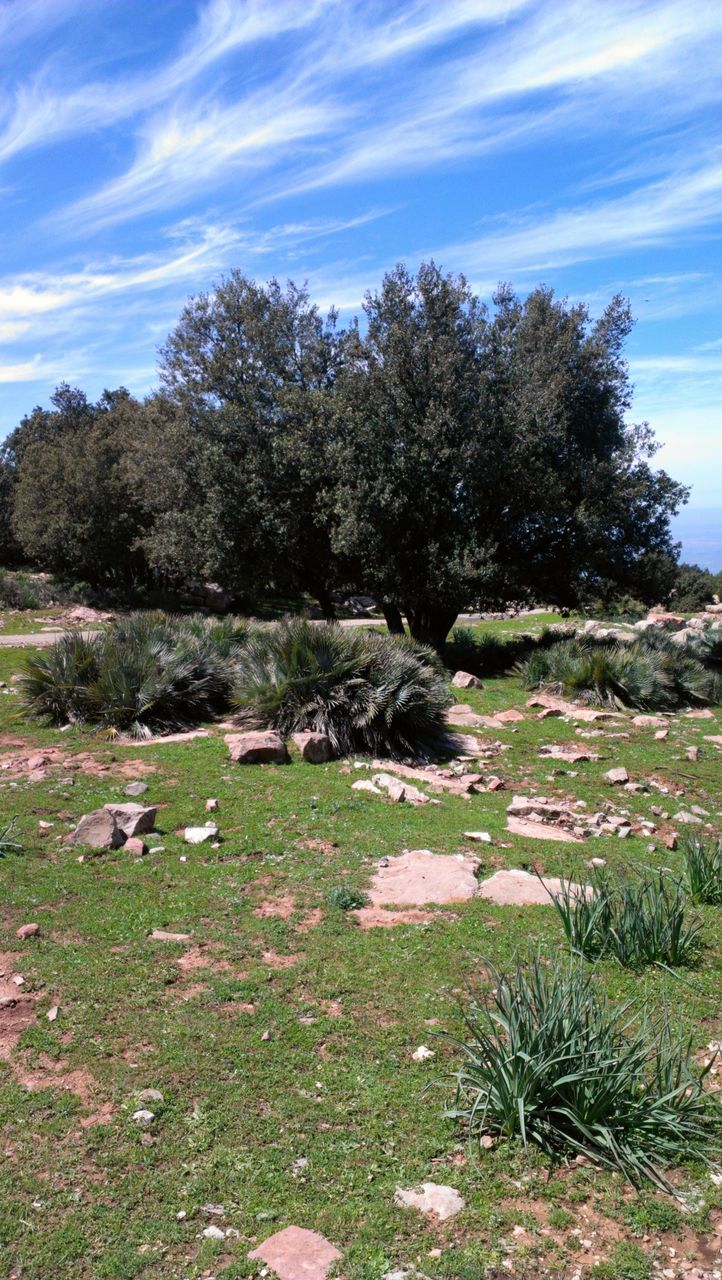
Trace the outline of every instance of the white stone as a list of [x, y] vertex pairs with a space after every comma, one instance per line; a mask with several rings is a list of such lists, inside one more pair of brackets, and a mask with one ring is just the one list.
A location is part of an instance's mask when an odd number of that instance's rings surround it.
[[202, 827], [187, 827], [184, 832], [184, 842], [193, 845], [197, 845], [216, 838], [219, 833], [219, 829], [214, 823], [210, 823]]
[[419, 1190], [396, 1187], [394, 1201], [399, 1207], [414, 1208], [425, 1214], [433, 1214], [443, 1221], [453, 1217], [463, 1209], [465, 1203], [461, 1195], [452, 1187], [426, 1181]]

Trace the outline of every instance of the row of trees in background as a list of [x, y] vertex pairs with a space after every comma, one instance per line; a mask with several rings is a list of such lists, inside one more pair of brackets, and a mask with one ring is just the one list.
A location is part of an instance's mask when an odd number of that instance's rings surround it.
[[394, 631], [403, 612], [415, 637], [439, 645], [460, 609], [534, 597], [568, 607], [625, 592], [651, 602], [668, 594], [677, 568], [669, 521], [687, 495], [685, 488], [652, 465], [656, 445], [649, 427], [626, 425], [632, 395], [622, 351], [632, 323], [627, 303], [614, 297], [598, 321], [541, 286], [523, 300], [502, 286], [487, 309], [464, 282], [427, 263], [415, 276], [399, 265], [365, 301], [366, 325], [340, 328], [335, 312], [323, 317], [302, 287], [256, 284], [235, 270], [214, 292], [191, 299], [160, 353], [160, 389], [141, 402], [120, 388], [91, 403], [81, 391], [60, 386], [49, 410], [36, 408], [7, 439], [0, 468], [0, 561], [16, 553], [40, 567], [108, 587], [216, 580], [243, 602], [307, 591], [329, 615], [335, 590], [366, 592], [376, 597]]

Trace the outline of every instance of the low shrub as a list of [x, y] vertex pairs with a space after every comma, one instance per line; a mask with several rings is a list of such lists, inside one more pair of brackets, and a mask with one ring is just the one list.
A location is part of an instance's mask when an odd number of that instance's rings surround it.
[[693, 964], [699, 955], [701, 923], [687, 914], [688, 902], [684, 889], [660, 871], [632, 879], [597, 877], [590, 893], [585, 894], [569, 883], [553, 898], [571, 951], [589, 960], [613, 957], [622, 967], [635, 969], [655, 964], [675, 967]]
[[327, 734], [337, 755], [345, 755], [357, 751], [375, 755], [408, 756], [425, 755], [438, 749], [446, 734], [445, 711], [452, 701], [443, 668], [434, 652], [402, 637], [342, 628], [334, 624], [313, 624], [303, 619], [289, 619], [253, 631], [238, 656], [235, 698], [237, 707], [258, 722], [274, 727], [285, 737], [302, 730], [313, 730]]
[[543, 651], [560, 642], [560, 638], [572, 638], [575, 629], [556, 625], [544, 628], [537, 634], [526, 632], [502, 637], [490, 630], [476, 630], [466, 627], [453, 628], [451, 641], [444, 648], [444, 661], [449, 669], [468, 671], [480, 677], [504, 674], [533, 653]]
[[39, 609], [56, 605], [89, 603], [90, 590], [87, 584], [63, 582], [52, 575], [44, 573], [36, 573], [18, 569], [0, 569], [0, 607], [20, 609]]
[[684, 850], [686, 884], [691, 898], [696, 902], [709, 905], [722, 906], [722, 838], [706, 840], [698, 837], [689, 837], [685, 843]]
[[518, 963], [510, 974], [493, 974], [493, 989], [474, 997], [466, 1015], [468, 1038], [461, 1046], [465, 1060], [456, 1074], [456, 1099], [450, 1114], [465, 1123], [472, 1141], [489, 1134], [521, 1141], [524, 1147], [536, 1146], [554, 1160], [581, 1155], [597, 1164], [618, 1170], [636, 1187], [647, 1181], [672, 1194], [677, 1194], [665, 1171], [687, 1159], [709, 1163], [721, 1148], [717, 1136], [722, 1118], [719, 1102], [705, 1087], [707, 1070], [694, 1071], [691, 1044], [675, 1040], [667, 1015], [652, 1022], [644, 1015], [637, 1019], [630, 1004], [615, 1009], [596, 989], [595, 972], [574, 962], [563, 968], [549, 967], [537, 958], [529, 967]]
[[369, 902], [368, 895], [362, 891], [345, 885], [334, 886], [328, 893], [327, 898], [328, 904], [344, 912], [362, 908]]
[[233, 655], [246, 638], [248, 629], [225, 619], [220, 625], [199, 617], [182, 618], [161, 613], [135, 613], [111, 626], [107, 631], [91, 637], [65, 634], [47, 651], [28, 660], [20, 686], [25, 705], [32, 714], [56, 723], [85, 721], [103, 726], [112, 733], [127, 732], [138, 737], [191, 726], [229, 706], [233, 677]]
[[590, 636], [579, 636], [556, 643], [544, 650], [537, 650], [517, 665], [516, 672], [527, 689], [547, 688], [588, 703], [616, 708], [635, 708], [643, 710], [671, 710], [690, 703], [700, 705], [718, 701], [720, 690], [718, 678], [694, 656], [662, 635], [651, 634], [630, 643], [617, 643], [598, 640]]

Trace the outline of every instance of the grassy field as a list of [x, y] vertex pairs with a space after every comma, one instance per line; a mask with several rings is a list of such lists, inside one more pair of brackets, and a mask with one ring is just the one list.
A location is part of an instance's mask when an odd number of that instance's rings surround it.
[[[444, 1111], [460, 1052], [439, 1031], [461, 1036], [464, 993], [489, 962], [500, 966], [537, 949], [564, 964], [560, 921], [551, 907], [495, 907], [479, 899], [437, 910], [433, 924], [362, 931], [349, 916], [325, 902], [333, 886], [366, 887], [377, 861], [411, 847], [450, 853], [470, 848], [463, 831], [485, 829], [494, 843], [480, 846], [485, 873], [506, 865], [584, 877], [586, 859], [680, 868], [680, 856], [651, 839], [605, 837], [576, 845], [524, 839], [506, 832], [506, 809], [513, 793], [574, 797], [596, 811], [610, 798], [637, 818], [700, 805], [717, 833], [722, 821], [720, 754], [703, 736], [722, 732], [722, 721], [672, 717], [668, 739], [656, 741], [653, 729], [615, 725], [630, 736], [591, 739], [601, 759], [570, 767], [538, 755], [542, 743], [580, 740], [570, 722], [535, 718], [481, 736], [508, 746], [487, 766], [504, 778], [505, 790], [416, 808], [352, 791], [354, 762], [245, 768], [231, 764], [220, 733], [180, 744], [119, 747], [81, 730], [57, 732], [27, 725], [13, 695], [0, 693], [0, 761], [28, 745], [59, 748], [67, 758], [37, 782], [0, 772], [0, 812], [16, 821], [23, 852], [0, 857], [0, 946], [37, 996], [36, 1018], [0, 1069], [0, 1275], [8, 1280], [112, 1280], [260, 1276], [247, 1253], [273, 1232], [291, 1223], [319, 1230], [342, 1251], [345, 1280], [377, 1280], [399, 1267], [439, 1280], [553, 1276], [624, 1280], [683, 1275], [686, 1262], [711, 1278], [722, 1268], [722, 1190], [698, 1167], [680, 1171], [680, 1183], [696, 1194], [696, 1209], [683, 1214], [669, 1197], [631, 1191], [619, 1177], [584, 1165], [557, 1169], [511, 1145], [474, 1153]], [[603, 962], [597, 977], [610, 996], [665, 1008], [701, 1051], [720, 1035], [722, 909], [703, 908], [704, 948], [699, 967], [680, 976], [655, 968], [634, 975]], [[122, 796], [130, 778], [148, 782], [147, 801], [159, 805], [155, 851], [136, 861], [124, 849], [78, 860], [78, 850], [61, 842], [80, 815]], [[428, 1181], [451, 1185], [466, 1199], [464, 1211], [445, 1225], [394, 1205], [394, 1190]], [[458, 696], [483, 714], [525, 704], [527, 696], [513, 677], [503, 677]], [[185, 846], [181, 829], [205, 822], [208, 797], [219, 799], [220, 848]], [[612, 764], [625, 764], [633, 780], [654, 779], [673, 793], [619, 794], [603, 778]], [[142, 1089], [164, 1094], [154, 1126], [142, 1131], [130, 1120]], [[22, 669], [23, 651], [0, 650], [0, 682]], [[14, 931], [28, 920], [40, 923], [39, 937], [19, 943]], [[153, 928], [191, 935], [186, 943], [151, 941]], [[232, 1233], [218, 1242], [202, 1235], [214, 1223]], [[411, 1053], [425, 1043], [436, 1056], [418, 1064]], [[684, 758], [691, 744], [703, 746], [698, 763]]]

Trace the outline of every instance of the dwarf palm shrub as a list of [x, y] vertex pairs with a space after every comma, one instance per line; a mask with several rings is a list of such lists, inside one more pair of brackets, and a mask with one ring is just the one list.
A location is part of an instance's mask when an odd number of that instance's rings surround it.
[[525, 1147], [535, 1145], [553, 1160], [581, 1154], [596, 1163], [619, 1171], [636, 1186], [648, 1180], [674, 1194], [665, 1170], [689, 1158], [707, 1163], [719, 1148], [712, 1135], [721, 1123], [719, 1103], [704, 1088], [706, 1071], [693, 1071], [691, 1044], [676, 1042], [667, 1017], [636, 1019], [629, 1004], [615, 1010], [597, 990], [594, 973], [573, 962], [561, 969], [546, 966], [538, 959], [528, 967], [518, 964], [510, 974], [494, 974], [494, 990], [474, 997], [465, 1017], [468, 1037], [461, 1046], [465, 1060], [456, 1074], [456, 1096], [451, 1115], [465, 1122], [472, 1140], [487, 1134], [520, 1139]]
[[355, 751], [396, 756], [425, 754], [437, 748], [445, 733], [445, 711], [452, 701], [439, 660], [432, 650], [416, 645], [407, 638], [341, 628], [333, 624], [313, 624], [303, 619], [289, 619], [253, 632], [237, 657], [236, 705], [259, 722], [274, 726], [284, 737], [301, 730], [323, 731], [330, 739], [335, 753], [342, 755]]
[[57, 723], [65, 721], [88, 721], [114, 732], [125, 731], [139, 737], [192, 725], [229, 705], [232, 682], [232, 654], [245, 637], [245, 631], [233, 632], [227, 623], [216, 635], [216, 624], [201, 618], [181, 618], [159, 613], [137, 613], [117, 622], [109, 630], [89, 639], [74, 635], [64, 635], [48, 651], [28, 661], [20, 689], [29, 711]]
[[587, 635], [558, 642], [545, 650], [537, 650], [514, 668], [527, 689], [544, 688], [551, 689], [586, 702], [615, 708], [629, 707], [647, 710], [670, 710], [690, 702], [699, 704], [717, 701], [720, 688], [713, 672], [708, 670], [693, 656], [664, 637], [646, 637], [628, 644], [599, 641]]
[[684, 851], [686, 880], [689, 892], [694, 901], [708, 905], [722, 906], [722, 838], [707, 841], [697, 837], [692, 837], [687, 840]]
[[635, 969], [655, 964], [677, 967], [693, 964], [699, 954], [701, 923], [687, 914], [687, 898], [681, 886], [673, 882], [660, 871], [632, 880], [597, 877], [592, 892], [585, 893], [567, 882], [553, 900], [560, 918], [568, 944], [575, 953], [588, 959], [614, 958], [625, 968]]

